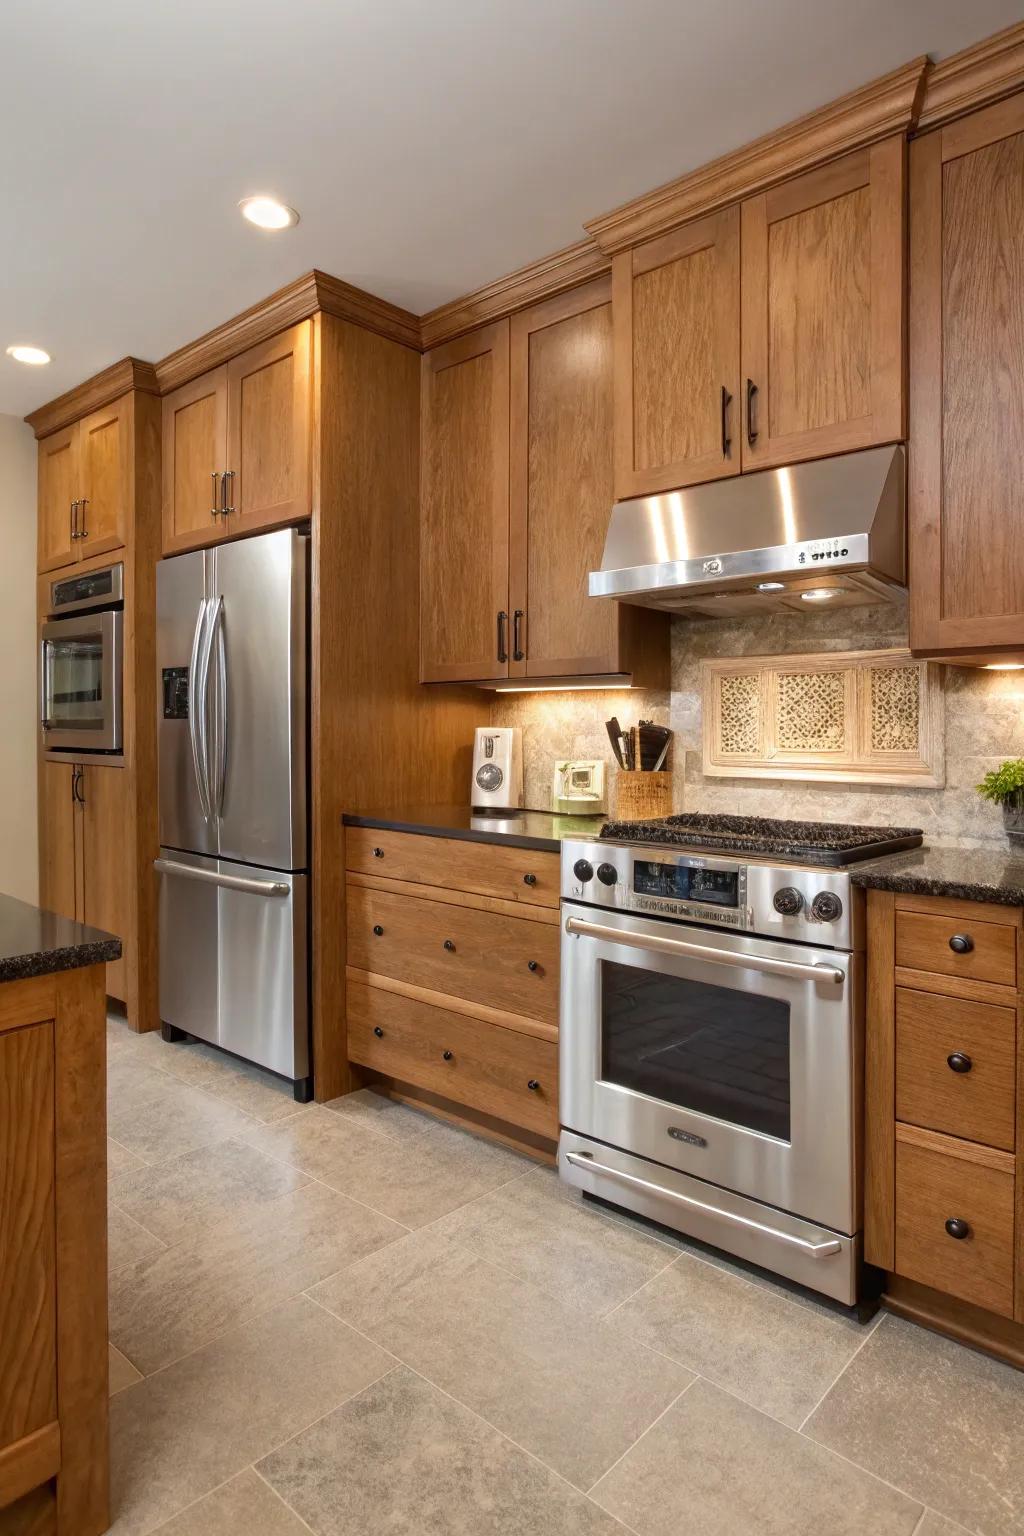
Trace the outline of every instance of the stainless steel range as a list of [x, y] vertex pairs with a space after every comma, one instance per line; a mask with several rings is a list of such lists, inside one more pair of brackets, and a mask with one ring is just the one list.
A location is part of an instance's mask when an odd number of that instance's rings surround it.
[[610, 823], [598, 839], [563, 842], [560, 1038], [561, 1120], [559, 1167], [562, 1178], [584, 1190], [782, 1274], [848, 1304], [856, 1300], [860, 1267], [863, 992], [863, 905], [844, 865], [922, 842], [918, 831], [690, 816], [636, 824]]

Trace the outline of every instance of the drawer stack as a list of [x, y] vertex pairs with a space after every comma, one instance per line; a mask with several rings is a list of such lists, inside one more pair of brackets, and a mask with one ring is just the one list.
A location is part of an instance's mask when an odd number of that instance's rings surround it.
[[418, 1089], [534, 1137], [555, 1142], [558, 1132], [559, 855], [411, 833], [350, 827], [346, 831], [347, 895], [347, 997], [349, 1060], [406, 1088]]
[[[1021, 914], [1013, 907], [871, 892], [874, 937], [882, 932], [877, 916], [890, 903], [891, 992], [886, 996], [877, 973], [879, 955], [872, 955], [874, 1012], [869, 1010], [868, 1065], [869, 1195], [867, 1257], [898, 1275], [1003, 1317], [1023, 1320], [1017, 1228], [1018, 1089], [1017, 1084]], [[880, 1139], [879, 1102], [871, 1098], [873, 1057], [877, 1075], [879, 1044], [888, 1034], [891, 1046], [892, 1182], [891, 1241], [883, 1223], [873, 1219], [871, 1152]]]

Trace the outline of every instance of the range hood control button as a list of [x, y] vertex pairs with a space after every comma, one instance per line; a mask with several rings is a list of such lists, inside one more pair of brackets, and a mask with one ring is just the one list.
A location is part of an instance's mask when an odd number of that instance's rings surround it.
[[831, 892], [820, 892], [814, 898], [811, 905], [811, 915], [820, 921], [827, 922], [834, 922], [842, 915], [843, 905], [839, 896]]
[[594, 872], [593, 866], [588, 860], [581, 858], [574, 863], [573, 870], [576, 877], [581, 883], [585, 883], [589, 881], [593, 878]]
[[773, 903], [775, 910], [783, 916], [796, 916], [803, 908], [803, 897], [799, 890], [793, 887], [784, 887], [775, 893]]

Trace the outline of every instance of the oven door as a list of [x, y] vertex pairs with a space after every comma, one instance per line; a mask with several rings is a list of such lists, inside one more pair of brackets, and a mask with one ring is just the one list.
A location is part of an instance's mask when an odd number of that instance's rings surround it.
[[860, 1228], [856, 1146], [861, 959], [851, 954], [562, 903], [560, 1038], [561, 1121], [564, 1128], [851, 1235]]
[[40, 719], [43, 750], [73, 753], [83, 757], [93, 753], [114, 754], [122, 751], [122, 685], [123, 611], [109, 610], [86, 615], [50, 620], [42, 626], [40, 664]]

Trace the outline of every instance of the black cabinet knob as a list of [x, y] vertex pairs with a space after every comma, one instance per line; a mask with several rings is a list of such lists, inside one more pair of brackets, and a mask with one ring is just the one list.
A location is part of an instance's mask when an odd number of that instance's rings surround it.
[[966, 954], [970, 952], [974, 949], [974, 941], [968, 934], [954, 934], [949, 940], [949, 948], [958, 954]]
[[373, 1030], [374, 1035], [379, 1038], [383, 1038], [384, 1033], [383, 1029], [379, 1026], [375, 1026]]
[[456, 947], [453, 941], [447, 938], [443, 943], [443, 948], [449, 952], [454, 952]]
[[383, 927], [379, 924], [375, 924], [372, 930], [375, 936], [383, 936], [384, 931]]
[[537, 972], [539, 968], [539, 962], [532, 959], [527, 962], [529, 972]]
[[382, 848], [378, 847], [374, 847], [372, 851], [375, 858], [381, 858], [384, 856], [384, 852]]
[[523, 875], [523, 883], [531, 887], [536, 884], [536, 875], [531, 873], [527, 873]]
[[947, 1056], [947, 1064], [952, 1071], [959, 1074], [964, 1074], [969, 1072], [972, 1068], [973, 1063], [971, 1057], [964, 1053], [960, 1052], [954, 1052]]
[[538, 1091], [540, 1087], [539, 1081], [535, 1079], [529, 1079], [527, 1085], [528, 1089], [531, 1091]]
[[442, 1054], [445, 1061], [451, 1061], [453, 1058], [453, 1054], [451, 1050], [445, 1049]]
[[945, 1229], [948, 1235], [955, 1239], [960, 1240], [967, 1238], [970, 1233], [970, 1227], [967, 1221], [960, 1218], [949, 1218], [944, 1222]]

